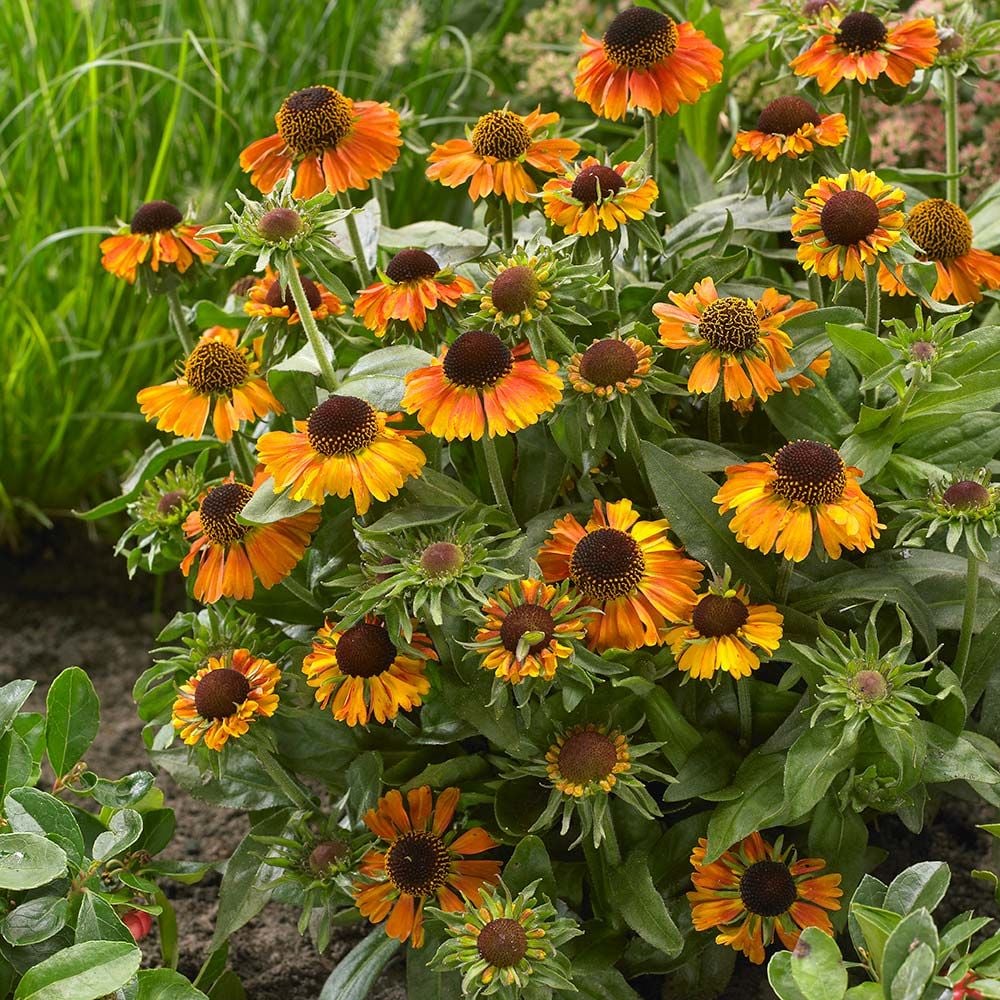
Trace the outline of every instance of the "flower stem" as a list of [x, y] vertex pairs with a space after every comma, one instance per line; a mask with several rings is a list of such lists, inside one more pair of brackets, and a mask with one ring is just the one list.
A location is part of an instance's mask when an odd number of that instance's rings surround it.
[[816, 303], [817, 307], [823, 308], [824, 302], [824, 297], [822, 285], [820, 277], [816, 273], [812, 272], [808, 276], [808, 284], [810, 299]]
[[721, 419], [722, 383], [721, 379], [709, 395], [708, 402], [708, 437], [710, 442], [717, 444], [721, 443]]
[[752, 739], [752, 707], [748, 685], [748, 678], [741, 680], [734, 677], [733, 682], [736, 697], [739, 721], [739, 744], [745, 749], [751, 745]]
[[514, 515], [505, 484], [499, 458], [493, 438], [487, 429], [482, 438], [483, 451], [493, 492], [498, 506], [514, 520]]
[[952, 69], [943, 69], [945, 88], [944, 110], [946, 125], [946, 172], [950, 175], [946, 181], [946, 199], [957, 204], [960, 196], [959, 189], [958, 128], [958, 91], [957, 80]]
[[967, 555], [967, 567], [964, 608], [959, 642], [954, 663], [952, 668], [960, 681], [964, 679], [964, 675], [966, 668], [974, 631], [978, 597], [980, 560], [970, 552]]
[[853, 84], [849, 83], [846, 95], [845, 117], [846, 117], [849, 131], [845, 155], [846, 164], [848, 168], [856, 168], [860, 165], [855, 163], [860, 139], [861, 117], [861, 87], [855, 81]]
[[351, 210], [351, 214], [346, 216], [345, 223], [351, 243], [355, 259], [355, 267], [363, 289], [367, 287], [372, 283], [372, 274], [366, 262], [363, 246], [353, 210], [349, 200], [345, 194], [339, 194], [337, 200], [343, 210]]
[[320, 332], [318, 325], [310, 307], [298, 270], [290, 254], [286, 259], [286, 265], [281, 275], [291, 290], [302, 325], [316, 358], [320, 371], [323, 384], [328, 390], [333, 391], [337, 382], [335, 373], [327, 353], [327, 343]]
[[176, 288], [171, 287], [166, 292], [167, 303], [170, 322], [182, 345], [185, 354], [190, 354], [193, 348], [193, 342], [188, 324]]
[[647, 111], [643, 111], [645, 147], [650, 150], [649, 172], [652, 178], [659, 188], [658, 175], [658, 130], [656, 117]]
[[264, 770], [279, 789], [298, 809], [309, 812], [314, 811], [314, 803], [307, 793], [267, 749], [258, 744], [253, 748], [254, 754]]
[[242, 481], [248, 484], [252, 483], [255, 464], [248, 450], [245, 442], [239, 433], [235, 433], [229, 443], [228, 448], [230, 455], [230, 460], [233, 466], [233, 471], [238, 473]]
[[866, 293], [866, 328], [878, 336], [880, 332], [880, 316], [881, 292], [878, 281], [878, 261], [867, 266], [865, 273]]
[[779, 566], [775, 589], [775, 600], [776, 604], [781, 605], [786, 604], [794, 565], [792, 560], [782, 558]]
[[603, 228], [599, 228], [598, 236], [603, 268], [607, 275], [609, 286], [605, 291], [605, 303], [609, 311], [618, 314], [618, 298], [614, 267], [614, 251], [611, 233]]
[[513, 249], [513, 210], [512, 203], [502, 195], [498, 197], [499, 202], [502, 230], [502, 241], [503, 249], [506, 254], [510, 254]]

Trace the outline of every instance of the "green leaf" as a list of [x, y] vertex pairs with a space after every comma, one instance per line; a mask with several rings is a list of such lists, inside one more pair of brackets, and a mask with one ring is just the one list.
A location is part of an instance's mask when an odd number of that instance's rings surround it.
[[74, 666], [64, 669], [52, 683], [46, 697], [47, 710], [45, 736], [46, 750], [54, 773], [60, 777], [65, 776], [81, 758], [97, 735], [100, 715], [99, 700], [89, 677], [83, 669]]
[[950, 868], [945, 862], [928, 862], [916, 863], [902, 872], [890, 883], [884, 899], [883, 908], [904, 915], [923, 907], [931, 913], [946, 895], [950, 882]]
[[22, 903], [7, 914], [0, 925], [0, 932], [5, 940], [16, 946], [25, 946], [44, 941], [56, 934], [65, 926], [68, 901], [64, 896], [41, 896]]
[[841, 1000], [848, 987], [848, 974], [839, 949], [833, 938], [817, 927], [806, 927], [802, 933], [790, 960], [790, 968], [794, 981], [806, 996], [818, 1000]]
[[239, 513], [238, 520], [250, 524], [268, 524], [295, 516], [309, 510], [315, 506], [311, 501], [305, 499], [297, 501], [291, 499], [288, 491], [279, 494], [274, 491], [274, 481], [272, 477], [261, 483], [248, 503]]
[[131, 809], [122, 809], [112, 815], [108, 823], [108, 829], [96, 838], [93, 848], [93, 856], [95, 861], [105, 861], [123, 852], [138, 840], [142, 830], [142, 818], [139, 813]]
[[192, 306], [195, 322], [198, 329], [205, 330], [214, 326], [219, 326], [229, 329], [244, 329], [251, 319], [246, 313], [229, 313], [210, 300], [200, 300]]
[[68, 947], [30, 969], [23, 977], [14, 994], [14, 1000], [96, 1000], [122, 987], [134, 976], [140, 965], [141, 953], [138, 947], [121, 942], [86, 942]]
[[145, 771], [138, 771], [115, 780], [110, 780], [98, 777], [89, 789], [89, 793], [99, 804], [112, 808], [119, 808], [136, 803], [143, 798], [152, 786], [154, 779], [152, 773]]
[[892, 979], [890, 991], [890, 1000], [922, 1000], [931, 985], [937, 962], [934, 950], [926, 944], [919, 944], [907, 955], [901, 967]]
[[399, 345], [368, 352], [352, 367], [336, 392], [362, 398], [378, 409], [390, 412], [398, 411], [405, 389], [404, 376], [414, 370], [429, 364], [432, 356], [426, 352], [413, 346]]
[[509, 860], [504, 867], [503, 876], [504, 883], [513, 893], [517, 893], [530, 883], [540, 879], [537, 891], [553, 900], [558, 897], [558, 890], [549, 855], [541, 839], [534, 835], [527, 835], [520, 840]]
[[170, 969], [149, 969], [139, 971], [137, 979], [138, 987], [135, 1000], [207, 1000], [206, 994], [194, 987], [179, 973]]
[[706, 862], [713, 861], [732, 846], [750, 834], [771, 825], [777, 825], [780, 817], [784, 815], [784, 796], [782, 784], [783, 754], [753, 755], [740, 767], [732, 786], [735, 796], [716, 808], [709, 821]]
[[908, 957], [922, 943], [931, 949], [932, 956], [936, 953], [938, 946], [938, 933], [932, 917], [926, 909], [917, 909], [904, 917], [892, 931], [887, 940], [880, 968], [880, 978], [883, 984], [886, 1000], [892, 1000], [896, 995], [894, 981]]
[[84, 856], [84, 840], [78, 823], [71, 808], [52, 795], [35, 788], [24, 787], [15, 789], [9, 793], [4, 801], [3, 810], [12, 832], [37, 834], [46, 837], [57, 839], [70, 858], [77, 864], [82, 864]]
[[427, 968], [427, 964], [435, 954], [446, 936], [441, 926], [437, 922], [425, 925], [426, 935], [424, 946], [420, 949], [408, 948], [406, 955], [406, 997], [424, 1000], [462, 1000], [461, 975], [458, 971], [438, 971]]
[[318, 1000], [368, 1000], [372, 986], [386, 965], [400, 947], [399, 941], [387, 935], [382, 927], [377, 927], [341, 960], [323, 986]]
[[519, 523], [523, 524], [538, 514], [552, 508], [566, 474], [568, 463], [543, 424], [534, 424], [517, 434], [517, 459], [511, 500]]
[[133, 937], [130, 931], [124, 924], [110, 903], [91, 892], [87, 892], [80, 905], [76, 923], [75, 943], [105, 940], [133, 943]]
[[0, 737], [7, 732], [17, 714], [32, 691], [35, 685], [35, 681], [26, 679], [16, 679], [0, 687]]
[[898, 914], [879, 908], [852, 903], [851, 910], [852, 917], [856, 919], [865, 943], [865, 949], [868, 953], [875, 968], [880, 970], [888, 938], [902, 919]]
[[855, 754], [854, 741], [846, 741], [846, 731], [832, 726], [817, 726], [809, 729], [794, 742], [787, 753], [784, 771], [784, 790], [787, 812], [791, 819], [807, 814], [825, 794], [836, 776], [850, 766]]
[[67, 857], [62, 848], [40, 836], [29, 833], [0, 833], [0, 888], [19, 890], [30, 889], [44, 884], [64, 874], [67, 867]]
[[16, 730], [11, 729], [0, 738], [0, 796], [5, 796], [9, 791], [31, 784], [34, 766], [32, 755], [29, 747]]
[[969, 740], [962, 736], [957, 737], [941, 727], [925, 721], [923, 725], [928, 736], [928, 751], [922, 774], [923, 780], [928, 783], [944, 783], [959, 780], [992, 784], [1000, 781], [1000, 774], [986, 759], [979, 749]]
[[767, 970], [768, 981], [780, 1000], [821, 1000], [822, 994], [813, 995], [803, 993], [794, 979], [791, 969], [791, 953], [787, 951], [781, 951], [774, 954], [769, 961]]
[[644, 850], [637, 850], [631, 853], [619, 870], [615, 872], [611, 885], [615, 905], [625, 921], [642, 939], [655, 948], [671, 957], [680, 954], [684, 941], [651, 877]]
[[970, 711], [982, 696], [991, 675], [1000, 659], [1000, 611], [998, 611], [980, 632], [973, 637], [970, 649], [962, 686], [965, 693]]
[[831, 323], [826, 326], [827, 335], [833, 344], [847, 359], [862, 376], [869, 376], [880, 368], [892, 364], [894, 355], [891, 350], [881, 339], [866, 330]]
[[851, 899], [848, 909], [848, 929], [858, 957], [862, 958], [862, 952], [865, 947], [863, 933], [855, 915], [855, 905], [864, 905], [874, 907], [881, 907], [888, 887], [878, 879], [865, 873], [861, 879]]

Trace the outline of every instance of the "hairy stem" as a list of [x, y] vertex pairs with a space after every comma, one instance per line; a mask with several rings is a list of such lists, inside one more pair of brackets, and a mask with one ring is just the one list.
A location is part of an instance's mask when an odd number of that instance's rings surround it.
[[643, 112], [645, 146], [650, 150], [650, 156], [649, 167], [650, 175], [659, 187], [658, 174], [658, 130], [656, 117], [647, 111]]
[[[346, 217], [345, 222], [355, 259], [355, 267], [360, 281], [363, 288], [368, 287], [372, 282], [372, 274], [366, 262], [363, 245], [353, 211]], [[349, 200], [345, 194], [340, 194], [337, 201], [343, 210], [350, 210], [352, 207]]]
[[978, 599], [980, 560], [970, 552], [967, 555], [967, 567], [964, 608], [959, 642], [953, 669], [959, 680], [963, 680], [973, 637]]
[[267, 749], [259, 745], [254, 748], [254, 754], [264, 770], [279, 789], [297, 808], [306, 811], [313, 811], [315, 805], [308, 794]]
[[512, 252], [514, 243], [513, 236], [513, 205], [504, 195], [498, 196], [502, 228], [502, 244], [504, 253], [509, 254]]
[[607, 275], [609, 286], [604, 293], [606, 306], [610, 312], [618, 313], [618, 298], [614, 267], [614, 250], [611, 233], [601, 227], [598, 232], [598, 236], [603, 268]]
[[734, 686], [738, 709], [739, 725], [739, 743], [744, 748], [749, 748], [752, 741], [752, 708], [748, 683], [748, 678], [741, 679], [733, 678]]
[[779, 566], [775, 589], [775, 600], [776, 604], [781, 605], [786, 604], [794, 565], [792, 560], [782, 558]]
[[186, 354], [190, 354], [193, 348], [193, 342], [188, 324], [176, 288], [170, 287], [166, 293], [170, 323], [178, 337]]
[[332, 392], [336, 386], [336, 376], [326, 350], [327, 344], [321, 333], [311, 309], [296, 266], [290, 254], [286, 259], [286, 265], [281, 275], [291, 290], [301, 323], [316, 357], [324, 387]]
[[812, 271], [808, 276], [808, 283], [810, 299], [816, 303], [817, 307], [823, 308], [824, 302], [824, 295], [820, 276]]
[[482, 446], [492, 488], [497, 505], [514, 520], [514, 515], [505, 484], [499, 458], [493, 438], [487, 430], [482, 437]]
[[878, 281], [878, 262], [868, 265], [865, 271], [866, 297], [866, 328], [878, 336], [880, 332], [880, 318], [881, 292]]
[[945, 96], [944, 107], [946, 126], [946, 171], [949, 175], [946, 181], [946, 199], [957, 204], [960, 196], [959, 192], [958, 123], [958, 91], [957, 80], [952, 69], [944, 69]]
[[717, 444], [721, 443], [721, 406], [723, 387], [721, 377], [719, 382], [709, 395], [708, 402], [708, 437], [710, 442]]
[[854, 163], [857, 156], [861, 127], [861, 87], [855, 82], [849, 82], [846, 94], [844, 111], [848, 126], [849, 132], [845, 154], [846, 163], [848, 168], [858, 168], [859, 164]]

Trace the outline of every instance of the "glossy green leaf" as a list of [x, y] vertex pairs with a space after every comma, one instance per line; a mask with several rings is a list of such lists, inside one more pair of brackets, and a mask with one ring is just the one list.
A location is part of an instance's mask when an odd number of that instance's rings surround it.
[[372, 986], [386, 965], [400, 947], [400, 942], [386, 934], [383, 927], [376, 927], [340, 961], [327, 980], [319, 996], [319, 1000], [368, 1000]]
[[27, 679], [15, 679], [0, 687], [0, 736], [7, 732], [13, 721], [35, 686], [36, 681]]
[[903, 871], [890, 883], [884, 899], [883, 908], [904, 915], [922, 907], [932, 912], [944, 897], [949, 887], [951, 876], [947, 863], [928, 861], [916, 863]]
[[15, 946], [25, 946], [44, 941], [56, 934], [65, 924], [69, 901], [63, 896], [40, 896], [20, 904], [6, 914], [0, 926], [0, 933], [6, 941]]
[[653, 882], [644, 851], [634, 851], [625, 861], [621, 868], [615, 872], [611, 885], [615, 905], [628, 926], [650, 945], [672, 957], [681, 953], [684, 941], [666, 906], [663, 898]]
[[816, 927], [807, 927], [803, 931], [790, 960], [790, 970], [795, 983], [807, 997], [819, 1000], [841, 1000], [848, 987], [848, 973], [836, 942], [828, 934]]
[[134, 939], [130, 931], [122, 921], [112, 905], [99, 896], [91, 892], [87, 892], [81, 901], [76, 921], [75, 938], [76, 943], [105, 940], [132, 943]]
[[13, 832], [34, 834], [55, 839], [76, 864], [82, 864], [84, 853], [84, 840], [73, 810], [59, 799], [39, 789], [27, 787], [13, 789], [4, 800], [3, 810]]
[[1, 833], [0, 838], [0, 888], [16, 890], [30, 889], [44, 884], [64, 874], [67, 868], [67, 857], [62, 848], [37, 834], [27, 833]]
[[142, 831], [142, 818], [137, 811], [125, 808], [112, 814], [108, 823], [108, 829], [97, 837], [93, 846], [93, 858], [98, 861], [105, 861], [123, 852], [137, 841]]
[[135, 975], [141, 960], [141, 952], [135, 945], [122, 942], [84, 942], [64, 949], [34, 967], [24, 975], [14, 994], [15, 1000], [96, 1000], [119, 989]]
[[99, 700], [88, 675], [79, 667], [69, 667], [62, 671], [51, 684], [46, 699], [47, 710], [45, 735], [46, 751], [53, 770], [57, 776], [65, 776], [81, 758], [97, 735], [100, 716]]
[[206, 994], [192, 986], [180, 973], [170, 969], [147, 969], [139, 971], [137, 979], [138, 985], [135, 1000], [207, 1000]]
[[290, 498], [287, 490], [282, 493], [275, 493], [273, 478], [267, 478], [257, 489], [248, 503], [239, 513], [238, 520], [248, 524], [268, 524], [298, 515], [314, 507], [313, 503], [308, 500], [295, 501]]

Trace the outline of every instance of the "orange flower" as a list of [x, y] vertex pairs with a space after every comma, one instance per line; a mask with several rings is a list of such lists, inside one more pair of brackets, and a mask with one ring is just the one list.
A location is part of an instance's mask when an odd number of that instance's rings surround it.
[[754, 964], [763, 964], [766, 946], [771, 944], [776, 934], [786, 949], [794, 949], [802, 929], [814, 925], [833, 937], [833, 927], [825, 910], [839, 910], [842, 893], [839, 874], [813, 875], [827, 866], [825, 860], [814, 858], [797, 860], [794, 848], [782, 849], [780, 839], [772, 846], [755, 832], [724, 853], [716, 861], [705, 863], [707, 840], [701, 837], [691, 856], [693, 892], [688, 892], [694, 927], [698, 932], [718, 928], [716, 943], [731, 947], [747, 956]]
[[469, 197], [475, 201], [492, 193], [504, 197], [510, 202], [525, 202], [539, 189], [525, 168], [526, 163], [546, 173], [557, 173], [562, 162], [571, 160], [581, 148], [574, 140], [556, 138], [534, 139], [536, 132], [558, 122], [560, 116], [556, 112], [542, 114], [539, 107], [524, 117], [505, 109], [492, 111], [480, 117], [465, 139], [453, 139], [441, 144], [434, 143], [426, 174], [429, 179], [438, 181], [447, 187], [457, 187], [470, 180]]
[[331, 395], [314, 409], [307, 420], [294, 422], [295, 432], [274, 431], [263, 434], [258, 443], [258, 455], [267, 474], [274, 477], [275, 491], [288, 489], [292, 500], [308, 499], [320, 506], [327, 495], [353, 496], [357, 514], [367, 513], [373, 497], [382, 502], [396, 495], [408, 478], [420, 475], [426, 458], [422, 450], [407, 438], [419, 432], [394, 430], [387, 424], [401, 420], [401, 414], [388, 415], [375, 409], [365, 400], [351, 396]]
[[[945, 301], [952, 297], [960, 304], [978, 303], [982, 298], [982, 288], [1000, 289], [1000, 256], [972, 247], [973, 233], [969, 218], [959, 206], [947, 200], [934, 198], [919, 202], [910, 212], [906, 220], [907, 233], [922, 252], [919, 259], [935, 262], [938, 278], [932, 293], [934, 300]], [[892, 272], [884, 264], [880, 267], [879, 279], [882, 289], [892, 295], [913, 295], [903, 281], [901, 266]]]
[[182, 574], [188, 576], [197, 556], [200, 560], [193, 595], [202, 603], [211, 604], [226, 596], [237, 600], [253, 597], [255, 578], [268, 590], [290, 574], [302, 557], [320, 520], [320, 510], [312, 509], [301, 514], [263, 525], [246, 525], [238, 523], [237, 516], [248, 503], [265, 477], [258, 474], [253, 487], [235, 481], [233, 475], [219, 486], [209, 489], [201, 499], [199, 507], [188, 516], [182, 528], [192, 544], [181, 564]]
[[183, 215], [174, 205], [166, 201], [153, 201], [140, 206], [133, 217], [130, 226], [103, 240], [100, 245], [103, 255], [101, 263], [108, 272], [133, 284], [136, 279], [138, 267], [147, 261], [152, 272], [159, 272], [161, 264], [174, 266], [181, 275], [186, 272], [196, 257], [203, 263], [211, 262], [217, 254], [217, 247], [206, 245], [205, 240], [217, 244], [223, 242], [218, 234], [201, 234], [201, 226], [183, 222]]
[[842, 80], [853, 80], [862, 85], [885, 74], [898, 86], [910, 84], [916, 70], [931, 67], [937, 54], [939, 41], [934, 21], [930, 17], [900, 22], [890, 27], [872, 12], [853, 11], [841, 17], [834, 7], [824, 13], [823, 26], [826, 30], [807, 50], [791, 61], [791, 67], [798, 75], [815, 77], [823, 94], [828, 93]]
[[[290, 326], [301, 322], [290, 288], [283, 290], [278, 276], [269, 266], [264, 276], [255, 280], [247, 293], [247, 300], [244, 304], [244, 311], [250, 316], [265, 319], [284, 318]], [[313, 316], [318, 321], [343, 314], [346, 306], [322, 284], [300, 275], [300, 280]]]
[[379, 177], [396, 162], [402, 144], [399, 115], [385, 103], [352, 100], [330, 86], [316, 85], [294, 92], [285, 99], [275, 117], [278, 133], [252, 142], [240, 154], [240, 167], [251, 173], [251, 183], [266, 195], [292, 170], [296, 175], [293, 198], [310, 198], [325, 190], [335, 195], [351, 188], [364, 190], [373, 178]]
[[862, 470], [846, 466], [838, 452], [827, 444], [798, 439], [782, 447], [769, 461], [730, 466], [725, 470], [727, 478], [714, 498], [722, 513], [737, 510], [729, 526], [743, 545], [766, 553], [775, 551], [794, 562], [804, 561], [812, 549], [816, 530], [829, 558], [839, 558], [843, 548], [863, 551], [873, 547], [883, 525], [879, 524], [875, 506], [857, 482]]
[[344, 630], [337, 630], [327, 622], [316, 634], [311, 651], [303, 660], [302, 668], [309, 686], [315, 688], [315, 699], [322, 708], [330, 708], [334, 718], [351, 726], [366, 725], [372, 717], [380, 724], [397, 717], [399, 710], [408, 711], [420, 705], [421, 699], [430, 690], [430, 683], [425, 675], [426, 661], [438, 659], [429, 637], [415, 630], [408, 644], [420, 654], [400, 651], [393, 641], [383, 620], [370, 614], [363, 620]]
[[585, 31], [581, 37], [585, 50], [578, 63], [575, 84], [575, 97], [589, 105], [594, 113], [612, 120], [622, 119], [627, 111], [641, 108], [655, 115], [677, 113], [681, 104], [691, 104], [722, 79], [722, 51], [689, 22], [677, 23], [658, 11], [645, 7], [630, 7], [616, 16], [601, 39], [592, 38]]
[[789, 351], [793, 343], [781, 327], [787, 320], [816, 309], [815, 302], [803, 300], [790, 305], [791, 299], [772, 288], [766, 289], [758, 301], [730, 296], [720, 298], [711, 277], [696, 283], [691, 293], [670, 292], [669, 297], [673, 305], [658, 303], [651, 308], [659, 320], [660, 342], [673, 349], [687, 350], [701, 355], [692, 368], [688, 382], [688, 391], [707, 394], [713, 392], [722, 376], [725, 400], [738, 406], [752, 401], [755, 392], [763, 402], [783, 388], [776, 375], [794, 366]]
[[157, 429], [183, 437], [200, 438], [211, 413], [215, 435], [223, 442], [228, 442], [241, 423], [272, 413], [283, 413], [283, 407], [271, 392], [265, 379], [259, 375], [261, 338], [255, 339], [252, 350], [238, 347], [240, 331], [217, 326], [205, 331], [185, 361], [178, 378], [161, 385], [144, 388], [137, 395], [142, 414], [149, 420], [157, 419]]
[[583, 596], [586, 604], [602, 612], [588, 619], [588, 645], [599, 652], [612, 648], [632, 649], [664, 643], [663, 629], [667, 621], [684, 621], [696, 600], [694, 588], [699, 585], [703, 571], [701, 564], [686, 557], [685, 550], [668, 539], [668, 520], [641, 521], [628, 498], [610, 504], [595, 499], [592, 516], [584, 528], [572, 514], [556, 521], [548, 533], [552, 536], [540, 549], [536, 558], [544, 579], [550, 583], [570, 579]]
[[628, 395], [641, 386], [652, 368], [652, 347], [633, 337], [622, 339], [611, 337], [593, 341], [587, 349], [572, 356], [567, 365], [567, 378], [574, 391], [583, 394], [591, 394], [606, 400]]
[[842, 144], [848, 135], [846, 119], [842, 113], [822, 115], [807, 101], [799, 96], [783, 96], [769, 103], [760, 113], [755, 130], [739, 131], [732, 149], [732, 154], [737, 160], [751, 155], [756, 162], [765, 159], [772, 163], [781, 157], [792, 159], [811, 153], [816, 146], [836, 147]]
[[415, 414], [421, 425], [433, 435], [448, 440], [470, 438], [479, 441], [486, 432], [492, 437], [515, 432], [535, 423], [541, 415], [553, 409], [563, 393], [556, 362], [549, 360], [544, 368], [532, 359], [526, 342], [512, 351], [494, 334], [479, 329], [462, 334], [427, 366], [414, 370], [405, 376], [406, 389], [401, 405], [407, 413]]
[[406, 804], [399, 790], [390, 790], [363, 819], [370, 830], [387, 845], [384, 850], [369, 849], [360, 863], [360, 871], [366, 880], [355, 884], [355, 901], [359, 912], [375, 924], [387, 919], [386, 934], [419, 949], [424, 943], [423, 906], [428, 899], [436, 896], [439, 907], [448, 913], [464, 910], [462, 895], [478, 907], [483, 888], [499, 883], [500, 861], [466, 860], [465, 856], [479, 854], [497, 847], [498, 843], [481, 826], [468, 829], [456, 838], [449, 831], [460, 795], [459, 788], [447, 788], [439, 794], [435, 803], [428, 785], [407, 792]]
[[613, 232], [630, 221], [641, 219], [650, 209], [658, 196], [658, 187], [652, 177], [636, 178], [632, 162], [624, 161], [613, 167], [601, 164], [595, 157], [588, 157], [577, 166], [572, 166], [565, 176], [547, 181], [543, 189], [544, 210], [547, 217], [567, 233], [580, 236], [592, 236], [602, 229]]
[[433, 257], [423, 250], [414, 248], [401, 251], [394, 256], [380, 275], [380, 280], [360, 292], [354, 304], [354, 314], [381, 339], [385, 334], [391, 320], [406, 321], [415, 332], [423, 330], [427, 321], [427, 311], [436, 309], [439, 305], [454, 308], [463, 296], [475, 290], [470, 279], [455, 274], [449, 269], [440, 267]]

